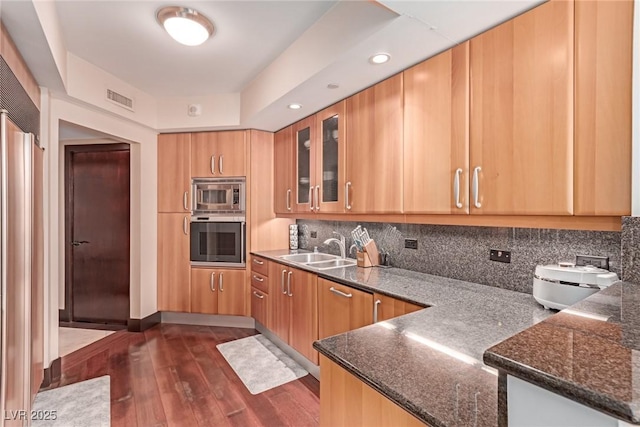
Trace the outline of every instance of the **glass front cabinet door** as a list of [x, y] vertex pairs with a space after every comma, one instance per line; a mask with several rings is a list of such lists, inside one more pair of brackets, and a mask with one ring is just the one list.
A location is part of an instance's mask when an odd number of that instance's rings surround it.
[[317, 124], [317, 139], [318, 143], [315, 151], [317, 168], [318, 172], [316, 176], [316, 200], [314, 200], [316, 212], [345, 212], [345, 156], [346, 152], [345, 147], [346, 139], [344, 125], [345, 102], [342, 101], [316, 114]]
[[298, 212], [315, 212], [314, 198], [316, 190], [315, 185], [315, 167], [313, 151], [316, 144], [314, 140], [315, 130], [315, 122], [314, 115], [293, 125], [293, 134], [295, 150], [295, 181], [294, 185], [295, 189], [295, 204], [294, 209]]

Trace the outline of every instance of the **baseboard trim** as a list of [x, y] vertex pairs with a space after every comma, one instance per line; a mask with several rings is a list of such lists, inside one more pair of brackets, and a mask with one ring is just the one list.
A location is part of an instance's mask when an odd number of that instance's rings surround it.
[[40, 388], [42, 389], [50, 387], [51, 385], [59, 382], [61, 378], [61, 358], [59, 357], [52, 361], [49, 367], [44, 369], [44, 375], [42, 383]]
[[127, 330], [130, 332], [143, 332], [158, 324], [160, 324], [162, 320], [161, 312], [156, 312], [146, 317], [141, 319], [129, 318], [127, 324]]
[[255, 329], [270, 340], [273, 343], [305, 369], [314, 377], [319, 381], [320, 379], [320, 367], [314, 364], [294, 349], [287, 344], [257, 321], [255, 323]]
[[162, 312], [161, 316], [162, 320], [162, 323], [195, 325], [227, 327], [244, 328], [255, 329], [255, 321], [252, 317], [220, 315], [211, 315], [192, 313]]

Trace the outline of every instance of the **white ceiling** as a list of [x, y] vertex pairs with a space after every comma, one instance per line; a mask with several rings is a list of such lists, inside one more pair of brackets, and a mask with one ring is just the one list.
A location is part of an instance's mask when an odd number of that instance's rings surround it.
[[[427, 58], [539, 4], [543, 0], [424, 0], [420, 1], [368, 0], [211, 1], [185, 0], [170, 3], [154, 0], [55, 0], [55, 8], [66, 50], [157, 99], [199, 97], [238, 93], [241, 105], [235, 122], [217, 128], [251, 127], [273, 131], [279, 129]], [[40, 84], [64, 92], [63, 80], [43, 24], [39, 20], [37, 2], [50, 0], [3, 0], [2, 19]], [[154, 18], [156, 10], [169, 4], [195, 8], [210, 18], [216, 27], [214, 37], [198, 47], [185, 47], [171, 40]], [[393, 60], [381, 66], [372, 66], [367, 60], [371, 54], [382, 51], [390, 53]], [[304, 109], [296, 111], [287, 110], [286, 105], [291, 102], [303, 103]], [[187, 131], [189, 127], [165, 129], [158, 123], [159, 130]], [[327, 90], [328, 83], [339, 83], [339, 89]], [[201, 123], [192, 130], [202, 130], [208, 126]]]

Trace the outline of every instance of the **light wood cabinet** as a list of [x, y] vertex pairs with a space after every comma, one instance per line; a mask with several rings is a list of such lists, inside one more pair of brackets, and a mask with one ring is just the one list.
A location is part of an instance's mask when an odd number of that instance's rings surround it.
[[295, 169], [293, 187], [293, 211], [298, 212], [314, 212], [315, 208], [314, 198], [315, 192], [316, 162], [313, 154], [316, 143], [316, 121], [313, 115], [292, 125], [293, 149]]
[[465, 214], [469, 212], [468, 200], [469, 134], [469, 43], [465, 42], [404, 71], [404, 213], [452, 214]]
[[269, 293], [272, 298], [272, 312], [273, 326], [272, 331], [280, 338], [316, 365], [318, 364], [318, 354], [312, 347], [313, 342], [318, 339], [317, 285], [317, 275], [279, 264], [271, 261], [269, 275], [273, 292]]
[[631, 210], [631, 144], [632, 114], [631, 109], [632, 79], [633, 1], [575, 1], [575, 121], [574, 214], [579, 215], [629, 215]]
[[252, 287], [251, 290], [251, 316], [258, 322], [268, 329], [272, 329], [271, 320], [271, 314], [270, 295], [262, 290]]
[[348, 287], [325, 279], [319, 278], [317, 287], [318, 291], [318, 339], [322, 339], [326, 337], [332, 336], [365, 326], [373, 323], [373, 298], [372, 294]]
[[229, 315], [243, 315], [244, 311], [245, 291], [244, 292], [245, 270], [191, 268], [191, 312], [195, 313]]
[[360, 213], [398, 213], [402, 211], [403, 183], [403, 89], [402, 73], [381, 82], [351, 97], [346, 100], [346, 119], [347, 123], [346, 134], [347, 146], [346, 165], [347, 173], [346, 178], [345, 201], [347, 212]]
[[183, 134], [164, 134], [158, 135], [158, 145], [157, 149], [158, 165], [158, 212], [172, 213], [182, 213], [190, 211], [190, 202], [189, 197], [190, 191], [191, 169], [191, 134], [185, 133]]
[[347, 427], [356, 426], [379, 427], [424, 427], [425, 424], [384, 396], [321, 354], [320, 359], [320, 393], [321, 397], [320, 404], [320, 427]]
[[274, 208], [276, 213], [289, 213], [293, 212], [294, 172], [295, 162], [293, 152], [293, 146], [292, 127], [290, 126], [277, 132], [274, 137]]
[[383, 321], [388, 320], [403, 315], [423, 309], [424, 307], [415, 304], [377, 293], [374, 293], [373, 297], [374, 311], [374, 322]]
[[190, 294], [190, 257], [189, 234], [189, 216], [185, 214], [171, 213], [158, 213], [158, 311], [170, 311], [189, 312], [191, 299]]
[[316, 165], [314, 202], [316, 212], [345, 212], [344, 195], [344, 187], [346, 175], [346, 149], [347, 145], [345, 121], [345, 113], [346, 101], [342, 101], [321, 111], [315, 115], [317, 133], [314, 148], [314, 154]]
[[470, 65], [471, 87], [470, 135], [471, 214], [549, 215], [571, 215], [573, 207], [573, 2], [551, 0], [470, 40]]
[[205, 132], [192, 134], [191, 163], [191, 171], [192, 177], [233, 177], [246, 176], [246, 131], [222, 131], [220, 132]]

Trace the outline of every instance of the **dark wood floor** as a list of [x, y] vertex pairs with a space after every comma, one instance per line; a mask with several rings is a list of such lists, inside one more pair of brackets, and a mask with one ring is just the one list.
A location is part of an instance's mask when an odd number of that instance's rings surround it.
[[216, 348], [217, 344], [257, 334], [253, 329], [228, 328], [161, 324], [143, 333], [117, 332], [89, 346], [62, 358], [62, 377], [59, 386], [105, 375], [111, 376], [111, 426], [317, 426], [319, 422], [319, 383], [310, 375], [254, 396], [246, 388]]

